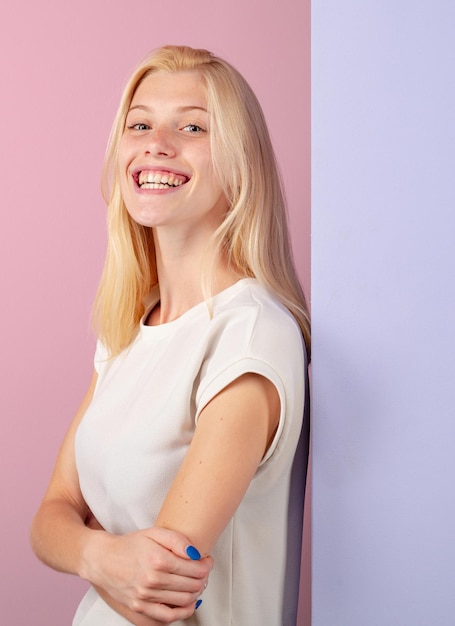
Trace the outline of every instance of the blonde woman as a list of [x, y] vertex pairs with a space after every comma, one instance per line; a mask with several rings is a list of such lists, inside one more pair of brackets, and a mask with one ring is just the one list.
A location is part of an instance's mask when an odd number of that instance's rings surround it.
[[[104, 173], [104, 187], [108, 210], [108, 251], [95, 309], [99, 337], [92, 383], [62, 445], [51, 481], [32, 526], [32, 545], [38, 557], [55, 569], [77, 574], [93, 585], [79, 606], [73, 624], [79, 626], [194, 624], [205, 626], [288, 626], [295, 624], [299, 550], [289, 520], [293, 496], [292, 466], [302, 427], [310, 337], [307, 307], [292, 261], [282, 191], [270, 140], [259, 104], [247, 83], [233, 67], [205, 50], [169, 46], [157, 50], [140, 64], [126, 87], [111, 134]], [[294, 551], [294, 573], [289, 571]]]

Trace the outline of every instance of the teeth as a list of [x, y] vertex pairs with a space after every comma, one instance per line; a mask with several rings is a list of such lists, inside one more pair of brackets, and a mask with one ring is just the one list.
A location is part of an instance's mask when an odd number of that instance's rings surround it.
[[179, 176], [169, 172], [140, 171], [138, 178], [138, 183], [141, 188], [148, 189], [163, 189], [171, 187], [177, 187], [181, 185], [185, 182], [184, 177]]
[[140, 185], [141, 189], [168, 189], [170, 186], [168, 184], [156, 183], [144, 183]]

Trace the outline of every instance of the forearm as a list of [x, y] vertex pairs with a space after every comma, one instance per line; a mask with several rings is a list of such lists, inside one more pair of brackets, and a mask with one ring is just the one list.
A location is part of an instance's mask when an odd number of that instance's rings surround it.
[[82, 549], [89, 535], [94, 532], [87, 528], [85, 524], [89, 509], [81, 493], [75, 458], [75, 435], [78, 427], [92, 399], [97, 379], [96, 371], [93, 376], [88, 390], [74, 418], [62, 443], [48, 489], [32, 523], [31, 532], [31, 542], [34, 552], [44, 563], [57, 570], [73, 574], [80, 574]]
[[37, 557], [47, 565], [56, 570], [77, 575], [81, 575], [84, 547], [90, 534], [96, 532], [85, 527], [84, 512], [77, 510], [69, 501], [48, 499], [43, 502], [33, 521], [31, 529], [31, 545]]
[[[51, 501], [43, 503], [32, 524], [31, 537], [32, 547], [38, 557], [47, 565], [56, 570], [78, 575], [85, 569], [83, 565], [84, 561], [83, 555], [84, 545], [87, 538], [87, 534], [95, 531], [86, 527], [79, 513], [75, 511], [73, 507], [67, 503]], [[98, 593], [111, 608], [124, 617], [136, 626], [162, 626], [163, 622], [158, 622], [138, 614], [129, 609], [123, 604], [115, 600], [100, 586], [94, 585]], [[103, 530], [100, 526], [97, 530]]]
[[[91, 529], [86, 526], [80, 514], [70, 504], [53, 501], [43, 503], [33, 521], [31, 532], [31, 544], [36, 555], [47, 565], [56, 570], [81, 576], [87, 579], [88, 569], [86, 559], [86, 544], [88, 539], [93, 539], [92, 534], [98, 532], [103, 532], [102, 528]], [[124, 604], [115, 599], [103, 588], [94, 584], [96, 591], [112, 609], [136, 626], [166, 626], [169, 622], [160, 621], [140, 614], [130, 609]]]
[[[58, 570], [79, 575], [94, 586], [109, 606], [137, 626], [162, 626], [187, 618], [193, 613], [196, 601], [203, 590], [214, 561], [209, 558], [193, 562], [186, 553], [187, 538], [174, 532], [156, 528], [152, 528], [120, 536], [108, 533], [88, 518], [89, 508], [74, 506], [65, 500], [47, 498], [39, 509], [32, 526], [32, 545], [38, 557], [48, 565]], [[92, 528], [86, 526], [86, 519]]]

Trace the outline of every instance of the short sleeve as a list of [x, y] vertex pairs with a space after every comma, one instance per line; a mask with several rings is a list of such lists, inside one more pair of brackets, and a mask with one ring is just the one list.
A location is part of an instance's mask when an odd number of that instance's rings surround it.
[[198, 387], [195, 394], [196, 406], [196, 422], [202, 410], [214, 397], [235, 380], [247, 373], [257, 374], [269, 380], [276, 388], [280, 401], [280, 416], [276, 434], [261, 464], [262, 465], [274, 454], [280, 442], [284, 441], [295, 426], [299, 429], [302, 417], [304, 389], [304, 348], [300, 329], [291, 314], [273, 301], [255, 298], [256, 294], [251, 294], [248, 301], [229, 310], [225, 310], [219, 318], [215, 315], [213, 322], [213, 334], [209, 343], [212, 347], [203, 365]]

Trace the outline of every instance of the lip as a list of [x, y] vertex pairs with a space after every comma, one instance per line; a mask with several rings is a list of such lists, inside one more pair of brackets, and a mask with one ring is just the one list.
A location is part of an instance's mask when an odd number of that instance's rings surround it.
[[[136, 188], [140, 190], [145, 192], [156, 191], [170, 191], [175, 190], [186, 184], [191, 179], [191, 175], [183, 171], [172, 168], [161, 166], [155, 166], [149, 164], [142, 166], [138, 166], [131, 171], [131, 175], [134, 181]], [[141, 189], [139, 186], [139, 174], [142, 172], [160, 172], [172, 174], [179, 177], [184, 179], [181, 186], [173, 188], [171, 187], [167, 190], [159, 190]]]

